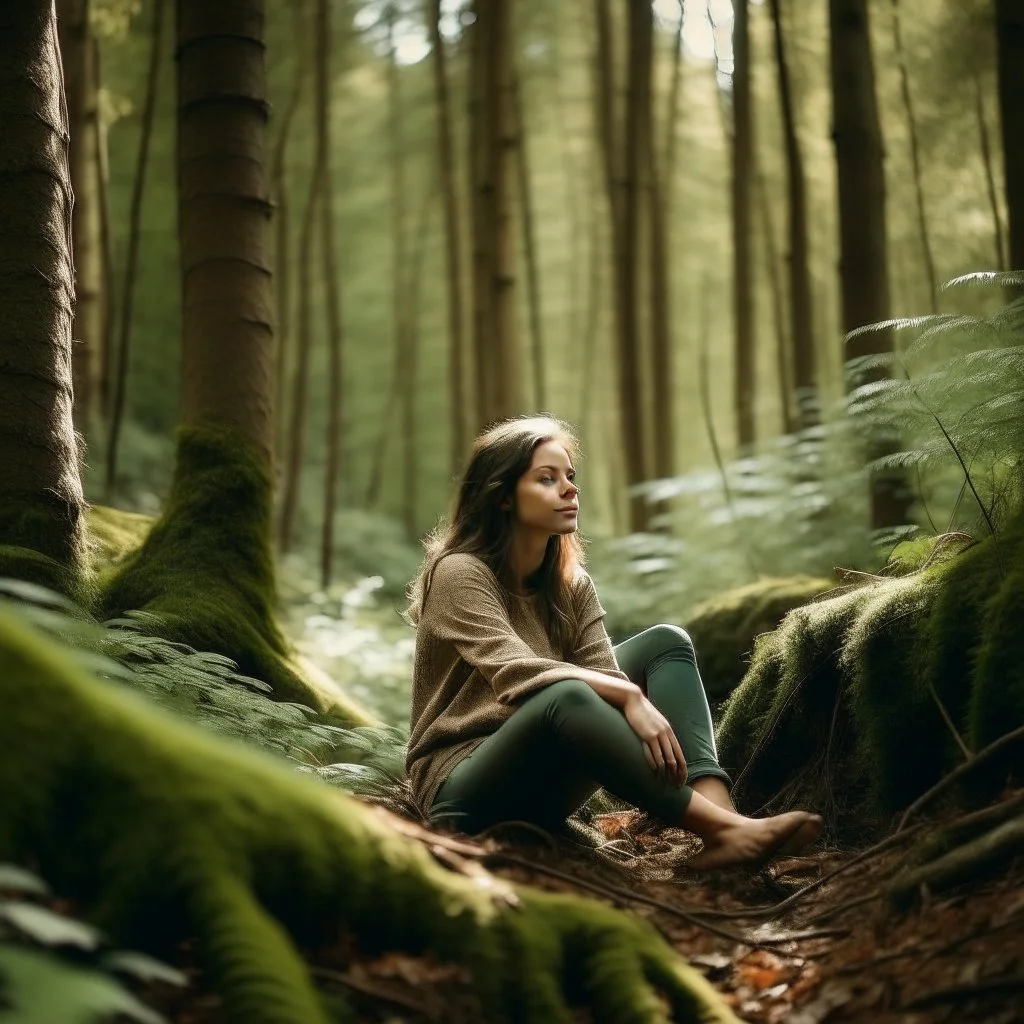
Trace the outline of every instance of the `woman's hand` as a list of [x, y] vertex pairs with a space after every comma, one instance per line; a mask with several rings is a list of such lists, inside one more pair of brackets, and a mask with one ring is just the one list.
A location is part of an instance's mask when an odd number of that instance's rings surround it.
[[623, 712], [630, 726], [642, 741], [645, 756], [651, 768], [659, 774], [663, 773], [679, 787], [686, 782], [687, 768], [679, 743], [669, 722], [639, 689], [623, 706]]

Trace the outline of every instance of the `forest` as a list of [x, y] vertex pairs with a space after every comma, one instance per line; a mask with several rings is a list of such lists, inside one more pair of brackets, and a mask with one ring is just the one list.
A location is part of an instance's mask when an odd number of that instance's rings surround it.
[[[1024, 994], [1024, 0], [290, 0], [16, 0], [0, 11], [0, 585], [0, 1023], [545, 1024], [1018, 1021]], [[416, 635], [404, 612], [427, 542], [447, 519], [475, 437], [496, 421], [543, 412], [571, 424], [579, 440], [580, 527], [609, 635], [616, 644], [659, 622], [683, 628], [692, 640], [736, 807], [753, 818], [806, 807], [825, 823], [810, 849], [748, 868], [696, 871], [697, 838], [600, 788], [555, 831], [513, 820], [467, 835], [416, 803], [406, 766]]]

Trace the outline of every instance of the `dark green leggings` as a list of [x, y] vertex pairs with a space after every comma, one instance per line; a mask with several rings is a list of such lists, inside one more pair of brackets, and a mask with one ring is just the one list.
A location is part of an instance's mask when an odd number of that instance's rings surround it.
[[[430, 815], [436, 820], [447, 820], [464, 831], [477, 832], [499, 821], [524, 820], [555, 829], [599, 787], [666, 822], [678, 823], [693, 794], [688, 785], [679, 788], [650, 769], [640, 740], [619, 710], [601, 698], [586, 682], [569, 678], [552, 684], [523, 701], [511, 717], [452, 770], [437, 793]], [[619, 666], [671, 722], [687, 763], [689, 781], [713, 775], [730, 784], [729, 776], [718, 764], [710, 711], [697, 667], [692, 641], [683, 629], [657, 624], [614, 648]]]

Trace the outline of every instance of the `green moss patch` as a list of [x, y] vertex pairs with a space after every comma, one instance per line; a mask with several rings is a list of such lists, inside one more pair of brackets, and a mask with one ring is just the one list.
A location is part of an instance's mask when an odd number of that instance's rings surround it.
[[769, 577], [718, 595], [694, 607], [684, 619], [683, 624], [694, 642], [702, 677], [709, 700], [719, 701], [727, 697], [743, 678], [756, 636], [775, 629], [789, 611], [806, 603], [834, 586], [830, 580], [804, 575], [788, 577]]
[[110, 573], [112, 569], [140, 548], [148, 535], [155, 521], [153, 516], [127, 512], [113, 507], [94, 505], [87, 511], [87, 552], [92, 571], [101, 576], [105, 573]]
[[[977, 749], [1024, 722], [1024, 535], [1024, 518], [1018, 518], [995, 540], [990, 538], [959, 554], [957, 545], [947, 545], [927, 558], [914, 557], [921, 569], [900, 577], [878, 579], [790, 612], [776, 631], [757, 639], [750, 670], [724, 707], [718, 744], [724, 765], [734, 771], [743, 767], [740, 794], [755, 805], [780, 794], [827, 806], [841, 793], [846, 804], [887, 813], [907, 804], [963, 758], [944, 713], [971, 749]], [[980, 783], [998, 787], [1008, 767], [1003, 763]]]
[[210, 736], [107, 682], [89, 678], [65, 651], [27, 626], [12, 609], [0, 608], [0, 804], [0, 860], [32, 864], [110, 938], [163, 955], [190, 939], [206, 985], [224, 1001], [217, 1019], [248, 1024], [326, 1024], [328, 1017], [301, 953], [354, 939], [361, 948], [427, 952], [470, 969], [488, 1020], [557, 1024], [574, 1019], [568, 1004], [571, 979], [583, 979], [575, 995], [592, 1008], [595, 1022], [732, 1022], [736, 1019], [704, 979], [685, 965], [646, 921], [582, 899], [513, 889], [491, 876], [457, 874], [443, 869], [421, 844], [401, 835], [387, 815], [295, 772], [269, 756]]
[[[179, 434], [175, 476], [165, 513], [152, 525], [141, 546], [122, 560], [102, 582], [101, 604], [104, 615], [115, 616], [135, 608], [159, 616], [167, 637], [198, 649], [223, 654], [237, 663], [242, 674], [254, 676], [271, 684], [276, 698], [303, 703], [344, 724], [368, 725], [373, 719], [328, 678], [297, 658], [279, 629], [274, 615], [275, 585], [271, 540], [272, 492], [270, 476], [264, 461], [232, 435], [206, 429], [190, 429]], [[107, 533], [113, 547], [124, 540], [123, 522]]]

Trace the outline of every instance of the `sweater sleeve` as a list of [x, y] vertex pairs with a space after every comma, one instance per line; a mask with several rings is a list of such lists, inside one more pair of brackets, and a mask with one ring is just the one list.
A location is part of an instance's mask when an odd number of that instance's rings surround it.
[[485, 565], [473, 556], [457, 553], [441, 557], [435, 567], [419, 628], [427, 626], [437, 638], [452, 643], [463, 660], [478, 670], [491, 685], [499, 703], [510, 704], [557, 681], [573, 677], [575, 665], [540, 656], [515, 632], [497, 589], [497, 582]]
[[616, 661], [612, 644], [604, 624], [605, 609], [601, 605], [592, 579], [587, 572], [581, 570], [576, 597], [580, 633], [571, 659], [574, 664], [628, 681], [628, 676], [620, 670]]

